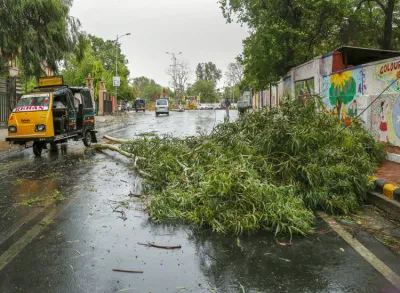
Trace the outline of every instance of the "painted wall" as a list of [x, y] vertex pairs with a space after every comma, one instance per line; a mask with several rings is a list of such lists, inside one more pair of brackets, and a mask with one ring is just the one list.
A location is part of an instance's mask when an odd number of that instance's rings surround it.
[[315, 94], [315, 86], [314, 77], [309, 79], [295, 82], [295, 97], [302, 98], [306, 97], [310, 95]]
[[[394, 58], [367, 64], [332, 73], [333, 70], [344, 68], [340, 53], [335, 53], [318, 57], [291, 70], [284, 79], [278, 83], [277, 92], [277, 101], [288, 95], [297, 97], [309, 92], [314, 88], [314, 93], [321, 94], [327, 111], [336, 116], [344, 123], [350, 123], [353, 118], [362, 113], [361, 117], [365, 127], [373, 133], [377, 140], [389, 142], [400, 147], [400, 81], [394, 82], [400, 75], [400, 58]], [[390, 87], [371, 107], [367, 108], [376, 97], [385, 90], [389, 85]]]
[[278, 101], [279, 101], [284, 97], [291, 95], [292, 81], [292, 77], [290, 76], [288, 77], [287, 77], [280, 82], [278, 84], [278, 90], [277, 88], [278, 94]]
[[330, 53], [322, 57], [322, 59], [320, 65], [320, 71], [321, 75], [326, 76], [331, 74], [332, 73], [333, 55], [334, 54]]
[[373, 98], [375, 98], [387, 88], [388, 88], [376, 102], [371, 106], [370, 119], [371, 130], [378, 141], [389, 142], [400, 147], [400, 82], [395, 80], [400, 76], [400, 59], [391, 59], [386, 62], [370, 64], [364, 67], [365, 81], [365, 92]]
[[364, 103], [360, 100], [363, 95], [363, 72], [362, 68], [355, 68], [355, 69], [343, 71], [323, 77], [322, 95], [326, 109], [330, 113], [337, 116], [343, 122], [350, 123], [352, 119], [358, 115], [363, 109], [360, 108], [360, 104], [364, 105]]

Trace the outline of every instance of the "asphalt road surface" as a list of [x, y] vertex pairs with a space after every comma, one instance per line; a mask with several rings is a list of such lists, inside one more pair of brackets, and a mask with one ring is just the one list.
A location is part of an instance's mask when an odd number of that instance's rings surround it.
[[[129, 197], [129, 193], [141, 194], [140, 180], [131, 169], [131, 163], [125, 158], [110, 152], [99, 153], [83, 147], [82, 142], [73, 142], [45, 152], [42, 158], [35, 158], [29, 149], [0, 157], [0, 292], [69, 292], [135, 292], [144, 293], [183, 292], [213, 292], [240, 293], [247, 292], [399, 292], [389, 281], [321, 220], [316, 223], [317, 231], [325, 232], [303, 237], [293, 237], [292, 246], [279, 245], [272, 234], [264, 232], [252, 236], [245, 235], [238, 237], [213, 233], [209, 230], [179, 222], [155, 223], [149, 219], [140, 202]], [[100, 133], [122, 138], [133, 138], [144, 132], [182, 136], [194, 135], [199, 131], [209, 133], [213, 127], [224, 119], [225, 111], [193, 111], [183, 113], [171, 112], [170, 116], [155, 117], [154, 112], [132, 114], [129, 122], [104, 130]], [[386, 258], [387, 264], [395, 273], [400, 274], [399, 258], [366, 234], [365, 243]], [[138, 242], [165, 245], [181, 245], [182, 249], [168, 250], [139, 245]], [[117, 272], [112, 269], [127, 270], [140, 270], [144, 273]], [[237, 112], [231, 111], [231, 119], [237, 119]], [[279, 238], [280, 242], [288, 242], [287, 238]]]

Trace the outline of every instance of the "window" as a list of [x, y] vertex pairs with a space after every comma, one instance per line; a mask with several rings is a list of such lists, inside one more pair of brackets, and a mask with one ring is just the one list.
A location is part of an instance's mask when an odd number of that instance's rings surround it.
[[49, 94], [38, 94], [36, 95], [23, 95], [19, 101], [18, 102], [13, 112], [35, 111], [43, 111], [48, 110], [50, 98], [49, 100]]
[[164, 99], [160, 99], [162, 100], [157, 100], [157, 105], [164, 105], [162, 106], [168, 105], [168, 101]]
[[91, 96], [89, 91], [83, 91], [80, 93], [82, 93], [84, 100], [84, 107], [87, 108], [93, 108], [93, 105]]

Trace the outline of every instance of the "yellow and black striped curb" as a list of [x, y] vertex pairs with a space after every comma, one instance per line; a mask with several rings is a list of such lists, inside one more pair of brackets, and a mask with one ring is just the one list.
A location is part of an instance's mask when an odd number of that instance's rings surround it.
[[387, 181], [380, 179], [375, 178], [377, 177], [372, 176], [368, 179], [373, 182], [374, 182], [375, 188], [375, 192], [376, 192], [390, 199], [395, 201], [400, 202], [400, 187], [393, 184], [387, 182]]

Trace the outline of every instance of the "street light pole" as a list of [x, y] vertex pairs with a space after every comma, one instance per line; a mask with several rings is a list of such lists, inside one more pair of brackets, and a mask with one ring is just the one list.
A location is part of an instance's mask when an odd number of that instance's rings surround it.
[[[118, 36], [117, 37], [115, 41], [116, 53], [116, 77], [118, 77], [118, 40], [123, 37], [125, 36], [129, 36], [130, 34], [131, 33], [126, 33], [128, 34], [125, 34], [121, 36], [116, 35]], [[117, 85], [116, 87], [115, 85], [115, 94], [116, 100], [117, 102], [118, 89]]]
[[[177, 80], [176, 75], [177, 59], [175, 53], [172, 53], [166, 52], [167, 53], [165, 54], [172, 55], [173, 63], [173, 69], [174, 67], [173, 75], [174, 91], [174, 100], [177, 101], [176, 92], [176, 78]], [[180, 52], [176, 55], [178, 55], [182, 54], [182, 52]]]

